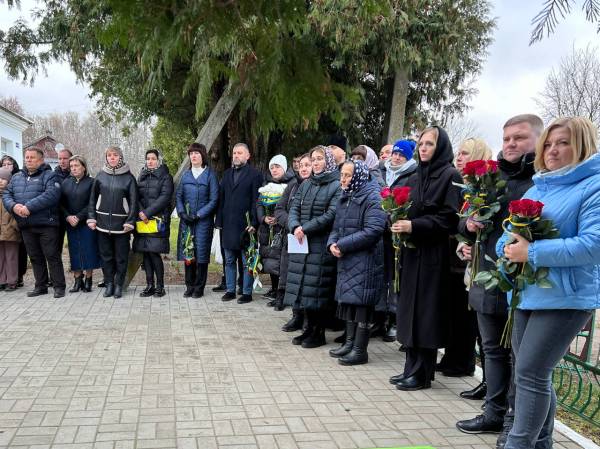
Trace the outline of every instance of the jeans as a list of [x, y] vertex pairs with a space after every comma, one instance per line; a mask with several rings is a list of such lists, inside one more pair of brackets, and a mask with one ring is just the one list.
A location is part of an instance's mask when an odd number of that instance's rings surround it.
[[[225, 270], [226, 276], [227, 292], [231, 293], [235, 293], [237, 270], [237, 260], [240, 256], [240, 250], [235, 250], [225, 249]], [[247, 270], [244, 270], [243, 279], [243, 285], [242, 289], [244, 295], [252, 295], [253, 284], [254, 280]], [[246, 261], [243, 251], [241, 254], [242, 261], [245, 267]]]
[[507, 397], [509, 389], [511, 377], [511, 350], [502, 346], [501, 341], [502, 334], [507, 320], [507, 315], [486, 314], [477, 312], [479, 330], [482, 338], [483, 350], [485, 354], [485, 366], [487, 389], [485, 412], [485, 416], [490, 419], [497, 421], [503, 419], [508, 407]]
[[515, 370], [516, 399], [514, 424], [509, 434], [505, 449], [552, 449], [552, 435], [556, 403], [556, 396], [552, 383], [552, 371], [567, 351], [572, 340], [593, 315], [589, 310], [516, 310], [512, 338], [512, 344], [516, 359]]

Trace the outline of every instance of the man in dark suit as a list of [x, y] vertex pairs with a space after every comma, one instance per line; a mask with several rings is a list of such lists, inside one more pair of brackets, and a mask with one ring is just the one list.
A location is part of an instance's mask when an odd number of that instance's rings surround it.
[[[222, 244], [225, 254], [225, 267], [227, 291], [221, 300], [228, 301], [236, 298], [235, 291], [237, 270], [236, 261], [241, 256], [245, 265], [244, 249], [241, 244], [241, 236], [244, 231], [254, 232], [258, 224], [256, 216], [256, 204], [258, 196], [258, 190], [263, 182], [263, 175], [248, 163], [250, 156], [249, 147], [243, 143], [238, 143], [232, 149], [232, 167], [225, 171], [220, 187], [220, 201], [217, 216], [216, 226], [221, 229], [222, 237]], [[253, 277], [244, 269], [243, 282], [243, 293], [237, 302], [244, 303], [252, 301]], [[246, 218], [247, 211], [250, 215], [250, 226], [247, 225]]]

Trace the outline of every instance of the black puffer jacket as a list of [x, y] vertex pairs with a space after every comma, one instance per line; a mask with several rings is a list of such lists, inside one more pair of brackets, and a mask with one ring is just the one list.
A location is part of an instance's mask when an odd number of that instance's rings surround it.
[[[520, 199], [533, 184], [531, 179], [535, 172], [533, 165], [535, 153], [528, 153], [515, 163], [510, 163], [499, 156], [499, 166], [501, 177], [507, 181], [506, 191], [501, 202], [501, 209], [493, 219], [493, 229], [484, 242], [480, 243], [480, 266], [479, 271], [494, 269], [494, 265], [485, 259], [484, 255], [489, 255], [493, 260], [497, 260], [496, 249], [496, 243], [503, 233], [502, 222], [509, 215], [508, 206], [511, 201]], [[486, 290], [481, 286], [474, 283], [469, 290], [469, 304], [476, 311], [481, 313], [503, 315], [508, 314], [508, 306], [506, 294], [497, 289], [491, 290]], [[459, 224], [459, 233], [475, 242], [476, 235], [466, 230], [466, 219], [462, 219]]]
[[291, 233], [301, 225], [308, 240], [309, 254], [289, 254], [288, 272], [285, 299], [285, 304], [296, 306], [301, 306], [307, 309], [316, 309], [327, 307], [333, 298], [336, 274], [336, 258], [327, 251], [327, 240], [334, 221], [337, 202], [341, 194], [338, 170], [319, 176], [313, 175], [301, 184], [296, 194], [289, 214], [288, 227]]
[[170, 226], [170, 207], [173, 196], [174, 188], [173, 180], [166, 165], [162, 165], [152, 172], [143, 168], [138, 178], [138, 210], [143, 212], [150, 219], [157, 217], [161, 219], [165, 224], [165, 228], [164, 232], [152, 234], [135, 234], [133, 246], [133, 250], [137, 252], [169, 253], [170, 248], [169, 244]]
[[104, 168], [95, 179], [90, 197], [89, 212], [89, 221], [95, 222], [99, 232], [121, 234], [125, 233], [124, 227], [126, 223], [134, 227], [137, 216], [137, 184], [127, 165], [108, 174]]
[[61, 192], [60, 182], [49, 165], [44, 163], [33, 174], [29, 174], [28, 170], [24, 168], [14, 175], [2, 196], [2, 200], [6, 210], [12, 212], [15, 204], [22, 204], [26, 206], [31, 214], [27, 217], [14, 216], [20, 229], [35, 226], [59, 226], [59, 204]]
[[[280, 262], [283, 240], [287, 238], [285, 229], [287, 222], [282, 225], [280, 221], [272, 227], [273, 242], [269, 246], [270, 233], [270, 226], [263, 221], [267, 216], [267, 211], [265, 207], [257, 203], [256, 208], [256, 214], [259, 225], [258, 230], [258, 239], [260, 246], [260, 254], [263, 265], [263, 272], [276, 275], [280, 275]], [[284, 174], [283, 178], [278, 181], [274, 180], [270, 174], [267, 175], [262, 187], [270, 183], [281, 184], [288, 184], [294, 177], [293, 172], [289, 171]]]
[[72, 176], [67, 177], [63, 182], [61, 188], [61, 199], [60, 201], [61, 211], [64, 218], [71, 215], [76, 216], [79, 220], [78, 226], [85, 226], [88, 215], [90, 193], [95, 179], [86, 174], [79, 180]]
[[383, 254], [383, 244], [382, 237], [386, 224], [387, 216], [381, 205], [381, 197], [379, 193], [379, 185], [375, 182], [370, 182], [357, 192], [348, 196], [343, 193], [337, 205], [335, 219], [332, 230], [327, 243], [328, 248], [336, 242], [343, 256], [337, 260], [337, 280], [335, 298], [338, 303], [348, 304], [360, 306], [373, 306], [381, 298], [384, 287]]
[[274, 216], [275, 216], [278, 222], [283, 224], [284, 231], [282, 253], [281, 251], [279, 274], [280, 277], [278, 287], [279, 290], [285, 290], [287, 282], [289, 255], [287, 249], [287, 235], [289, 232], [288, 226], [289, 216], [289, 211], [292, 205], [300, 183], [299, 178], [293, 178], [288, 184], [281, 198], [275, 208]]

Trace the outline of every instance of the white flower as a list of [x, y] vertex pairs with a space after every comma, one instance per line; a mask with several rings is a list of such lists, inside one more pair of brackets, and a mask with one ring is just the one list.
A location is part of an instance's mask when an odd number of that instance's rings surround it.
[[258, 189], [259, 194], [272, 195], [277, 195], [281, 196], [286, 188], [287, 184], [282, 184], [270, 182], [264, 186]]

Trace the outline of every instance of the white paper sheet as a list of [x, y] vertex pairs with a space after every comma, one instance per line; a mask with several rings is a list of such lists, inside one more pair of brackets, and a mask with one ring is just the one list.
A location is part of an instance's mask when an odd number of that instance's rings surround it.
[[304, 236], [302, 243], [299, 243], [296, 237], [292, 234], [287, 234], [288, 250], [288, 254], [307, 254], [309, 253], [307, 236]]

